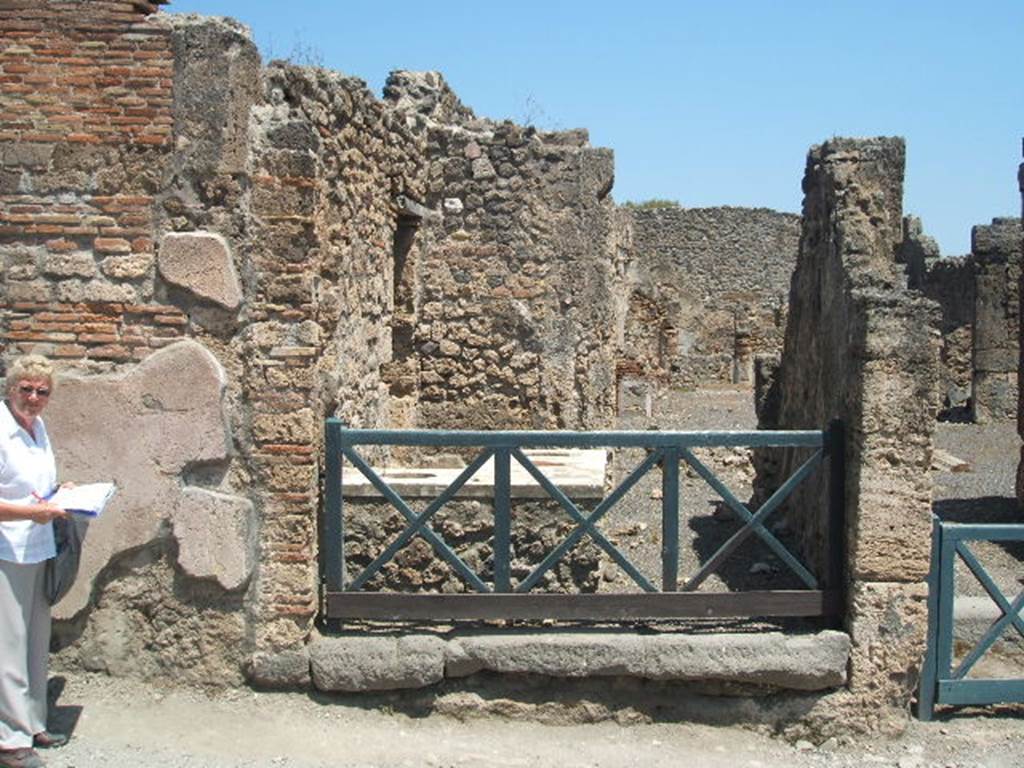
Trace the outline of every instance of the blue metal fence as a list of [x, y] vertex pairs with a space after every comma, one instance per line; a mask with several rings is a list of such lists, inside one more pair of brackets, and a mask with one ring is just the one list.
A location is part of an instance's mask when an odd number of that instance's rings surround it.
[[[841, 609], [843, 548], [842, 427], [835, 421], [827, 431], [675, 432], [623, 432], [383, 430], [348, 429], [336, 419], [326, 421], [325, 500], [321, 542], [325, 618], [397, 619], [626, 619], [699, 616], [837, 616]], [[457, 478], [419, 514], [359, 455], [358, 446], [415, 446], [477, 448], [480, 452]], [[538, 448], [646, 448], [647, 457], [588, 514], [567, 497], [523, 451]], [[511, 583], [511, 461], [519, 463], [576, 524], [574, 530], [521, 581]], [[490, 459], [494, 460], [493, 574], [490, 583], [473, 571], [430, 525], [431, 520]], [[744, 525], [695, 572], [679, 584], [679, 463], [688, 464], [718, 494]], [[646, 474], [658, 466], [662, 473], [662, 556], [660, 588], [602, 533], [597, 524]], [[759, 509], [751, 512], [692, 450], [705, 447], [810, 448], [810, 456]], [[406, 520], [406, 528], [358, 574], [346, 574], [342, 459], [347, 459]], [[828, 549], [825, 572], [817, 575], [764, 525], [770, 515], [825, 459], [829, 459], [831, 496], [821, 513], [828, 518]], [[421, 537], [463, 580], [472, 593], [452, 595], [366, 591], [362, 588], [414, 537]], [[587, 536], [639, 586], [643, 594], [556, 594], [532, 592], [546, 573]], [[758, 536], [801, 582], [804, 589], [714, 593], [695, 591], [750, 536]]]
[[[929, 581], [929, 617], [927, 650], [922, 670], [918, 706], [918, 718], [930, 721], [936, 704], [965, 705], [979, 705], [1003, 702], [1024, 702], [1024, 679], [966, 678], [978, 662], [1007, 631], [1014, 630], [1024, 638], [1024, 619], [1020, 616], [1024, 603], [1024, 589], [1010, 602], [985, 568], [967, 542], [1024, 542], [1024, 524], [953, 524], [935, 520], [932, 547], [932, 563]], [[999, 609], [1001, 616], [992, 624], [979, 641], [954, 667], [954, 604], [956, 595], [955, 568], [957, 557], [961, 560]]]

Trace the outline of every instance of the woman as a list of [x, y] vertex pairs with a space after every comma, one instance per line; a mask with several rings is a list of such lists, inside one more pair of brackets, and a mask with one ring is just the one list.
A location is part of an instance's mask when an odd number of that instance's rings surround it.
[[41, 415], [54, 389], [53, 366], [42, 356], [28, 355], [18, 359], [7, 369], [6, 398], [0, 410], [0, 768], [35, 768], [45, 765], [33, 747], [59, 746], [67, 737], [46, 731], [47, 699], [47, 668], [50, 633], [50, 607], [43, 590], [46, 561], [56, 555], [51, 521], [68, 513], [45, 499], [56, 489], [56, 465]]

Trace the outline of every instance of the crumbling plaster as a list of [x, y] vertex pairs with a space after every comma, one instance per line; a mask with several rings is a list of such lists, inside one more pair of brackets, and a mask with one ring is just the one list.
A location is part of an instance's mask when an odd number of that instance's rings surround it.
[[67, 597], [55, 608], [57, 618], [70, 618], [86, 607], [98, 576], [110, 561], [160, 538], [173, 535], [180, 549], [179, 564], [190, 577], [216, 579], [226, 590], [243, 588], [253, 568], [252, 505], [243, 498], [188, 485], [192, 467], [226, 461], [232, 448], [222, 402], [225, 383], [224, 371], [214, 357], [197, 342], [183, 341], [156, 352], [137, 367], [121, 373], [90, 377], [70, 375], [61, 377], [59, 393], [47, 415], [58, 452], [60, 478], [69, 482], [113, 481], [119, 491], [101, 517], [91, 523], [78, 580]]

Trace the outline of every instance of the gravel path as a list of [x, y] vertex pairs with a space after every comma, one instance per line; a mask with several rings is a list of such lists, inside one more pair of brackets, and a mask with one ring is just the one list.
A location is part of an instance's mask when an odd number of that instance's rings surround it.
[[743, 728], [660, 723], [623, 726], [612, 722], [558, 726], [489, 718], [460, 721], [441, 715], [417, 718], [295, 693], [258, 693], [241, 689], [213, 695], [182, 688], [162, 689], [104, 677], [69, 675], [54, 714], [59, 725], [77, 719], [73, 739], [66, 747], [46, 753], [52, 768], [340, 768], [364, 767], [401, 768], [453, 766], [547, 768], [619, 767], [672, 768], [689, 765], [711, 768], [799, 768], [887, 766], [898, 768], [1014, 768], [1024, 765], [1024, 708], [969, 713], [927, 724], [915, 722], [900, 739], [887, 741], [865, 738], [841, 743], [833, 739], [820, 746], [799, 742], [795, 745]]

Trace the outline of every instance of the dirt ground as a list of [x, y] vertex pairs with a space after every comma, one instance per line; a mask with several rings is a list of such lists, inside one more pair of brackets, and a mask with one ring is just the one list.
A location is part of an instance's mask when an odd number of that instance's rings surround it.
[[[195, 768], [361, 766], [527, 766], [531, 768], [589, 766], [710, 766], [809, 768], [813, 766], [893, 766], [897, 768], [1004, 768], [1024, 766], [1024, 705], [940, 711], [933, 723], [912, 722], [899, 739], [857, 738], [791, 744], [756, 729], [666, 722], [623, 724], [610, 720], [585, 724], [555, 724], [496, 717], [461, 719], [436, 713], [421, 717], [380, 704], [301, 693], [270, 693], [241, 689], [213, 693], [172, 686], [162, 687], [77, 673], [65, 673], [54, 681], [53, 726], [74, 732], [70, 744], [45, 756], [54, 768], [128, 768]], [[1020, 519], [1012, 495], [1018, 443], [1013, 426], [939, 425], [937, 446], [967, 463], [957, 471], [945, 469], [936, 473], [936, 512], [946, 519], [1008, 521]], [[754, 423], [747, 392], [726, 391], [676, 396], [656, 405], [665, 429], [750, 429]], [[1018, 550], [993, 550], [1000, 579], [1010, 590], [1023, 573]], [[646, 414], [635, 413], [621, 427], [645, 428]]]
[[243, 768], [271, 768], [467, 766], [550, 768], [647, 766], [654, 768], [685, 765], [723, 767], [896, 766], [900, 768], [1004, 768], [1024, 766], [1024, 707], [963, 711], [929, 723], [914, 722], [900, 739], [889, 741], [864, 738], [841, 743], [833, 739], [819, 746], [800, 741], [794, 745], [748, 729], [665, 723], [622, 725], [609, 721], [584, 725], [554, 725], [489, 718], [463, 721], [440, 715], [418, 718], [381, 709], [364, 708], [302, 693], [261, 693], [243, 689], [212, 694], [181, 688], [156, 688], [133, 682], [88, 675], [68, 675], [54, 713], [55, 725], [74, 725], [74, 739], [64, 748], [47, 751], [48, 764], [57, 768]]

